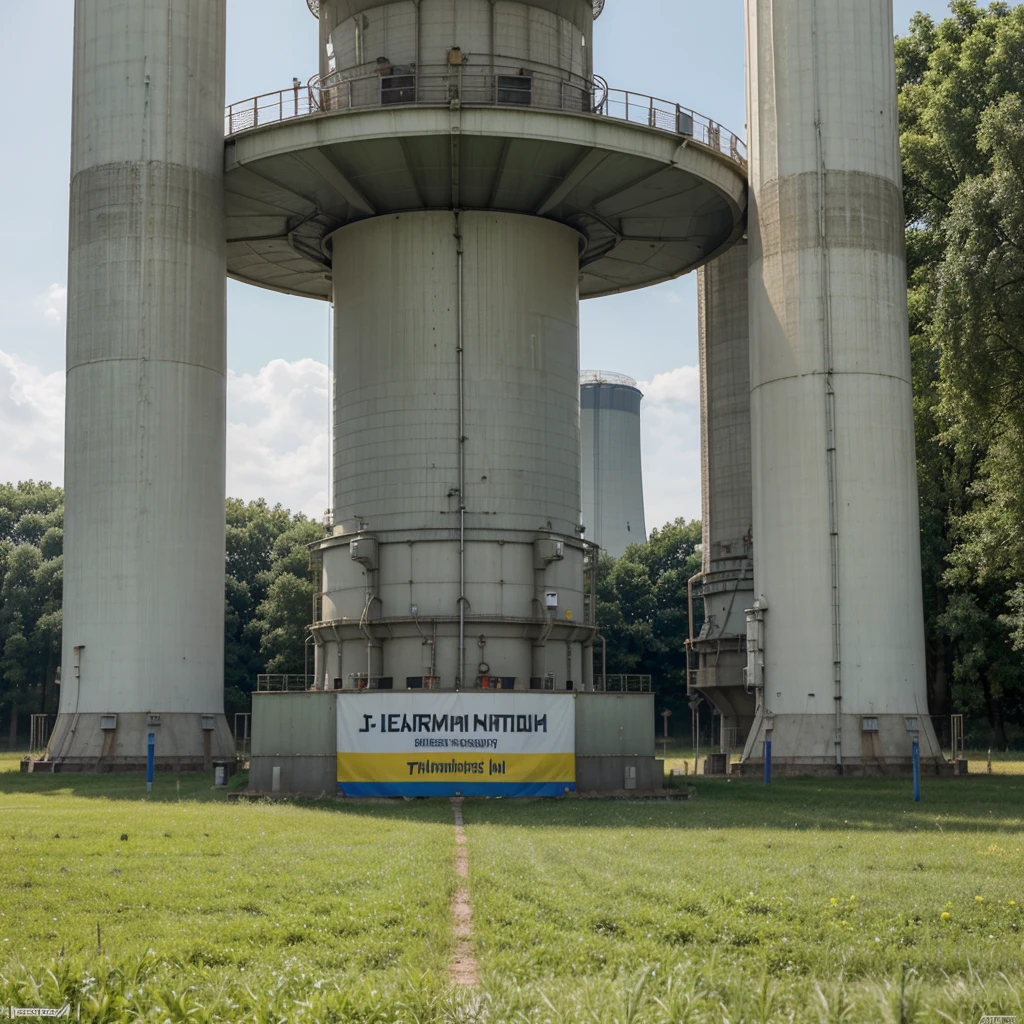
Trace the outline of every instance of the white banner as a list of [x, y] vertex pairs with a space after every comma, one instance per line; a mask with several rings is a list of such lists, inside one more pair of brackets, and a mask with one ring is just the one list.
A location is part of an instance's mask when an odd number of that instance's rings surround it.
[[349, 796], [446, 796], [454, 795], [543, 796], [561, 795], [575, 788], [575, 699], [572, 693], [415, 691], [378, 692], [338, 693], [338, 790]]

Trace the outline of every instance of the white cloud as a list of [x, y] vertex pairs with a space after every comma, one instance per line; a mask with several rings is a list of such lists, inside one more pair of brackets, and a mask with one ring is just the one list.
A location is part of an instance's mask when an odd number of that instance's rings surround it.
[[254, 374], [228, 374], [227, 494], [249, 500], [262, 497], [272, 504], [277, 503], [319, 519], [331, 503], [328, 497], [327, 472], [329, 455], [328, 412], [328, 366], [309, 358], [290, 363], [278, 358]]
[[[309, 359], [291, 363], [276, 359], [254, 375], [228, 374], [227, 494], [248, 499], [261, 498], [319, 518], [328, 506], [327, 489], [328, 441], [327, 366]], [[64, 372], [46, 374], [17, 356], [0, 351], [0, 482], [42, 478], [59, 484], [63, 477]]]
[[55, 283], [50, 285], [46, 292], [36, 297], [36, 306], [42, 310], [43, 318], [52, 323], [63, 323], [66, 316], [67, 292], [66, 286]]
[[41, 480], [60, 483], [63, 475], [64, 372], [45, 373], [16, 356], [0, 350], [0, 481]]
[[[291, 362], [278, 358], [254, 374], [228, 374], [227, 493], [247, 500], [261, 497], [318, 519], [329, 505], [327, 474], [329, 454], [327, 365], [309, 358]], [[648, 529], [656, 528], [678, 517], [700, 517], [699, 372], [697, 366], [683, 366], [639, 384], [645, 395], [642, 411], [644, 482]], [[22, 359], [0, 350], [0, 481], [34, 478], [61, 482], [63, 466], [64, 373], [46, 374]]]
[[682, 516], [689, 520], [701, 517], [700, 414], [699, 370], [698, 366], [684, 366], [655, 376], [652, 380], [638, 384], [645, 396], [642, 406], [642, 448], [645, 507], [648, 531]]

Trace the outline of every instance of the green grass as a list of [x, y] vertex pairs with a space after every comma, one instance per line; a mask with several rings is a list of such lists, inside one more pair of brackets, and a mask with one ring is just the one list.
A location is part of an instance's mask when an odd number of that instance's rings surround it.
[[535, 804], [473, 804], [466, 810], [475, 911], [484, 970], [493, 984], [511, 976], [551, 991], [569, 1006], [581, 997], [588, 978], [621, 998], [641, 964], [648, 968], [645, 999], [656, 1013], [653, 999], [674, 974], [707, 1013], [692, 1020], [722, 1020], [721, 1002], [734, 1011], [768, 991], [781, 1019], [812, 1020], [819, 983], [824, 991], [841, 975], [858, 1020], [886, 1020], [877, 1006], [905, 981], [920, 1004], [949, 1012], [955, 989], [971, 1000], [1006, 977], [1013, 979], [1013, 992], [992, 997], [1022, 1007], [1024, 946], [1024, 779], [983, 779], [927, 781], [922, 805], [912, 804], [908, 783], [890, 780], [785, 780], [767, 790], [755, 783], [699, 780], [696, 803], [571, 802]]
[[351, 993], [361, 1014], [381, 999], [400, 1000], [405, 990], [435, 992], [444, 985], [451, 941], [449, 903], [455, 883], [451, 868], [454, 850], [450, 808], [441, 802], [343, 808], [334, 802], [235, 804], [210, 787], [210, 775], [159, 775], [149, 798], [141, 775], [75, 776], [23, 775], [0, 773], [0, 1005], [44, 1005], [62, 997], [83, 998], [83, 1020], [198, 1019], [190, 1010], [216, 1008], [220, 1019], [233, 1020], [240, 1005], [253, 1020], [321, 992], [326, 978]]
[[339, 804], [333, 801], [233, 804], [202, 775], [160, 775], [149, 799], [140, 776], [22, 776], [15, 758], [0, 758], [0, 1005], [81, 1005], [83, 1021], [352, 1022], [592, 1022], [596, 1024], [721, 1024], [843, 1021], [919, 1024], [979, 1020], [983, 1013], [1024, 1014], [1024, 777], [925, 780], [923, 803], [914, 806], [904, 780], [780, 780], [767, 790], [755, 782], [696, 779], [696, 800], [684, 802], [582, 801], [468, 801], [465, 806], [480, 990], [456, 993], [448, 988], [446, 966], [452, 946], [449, 904], [455, 885], [451, 810], [446, 801]]

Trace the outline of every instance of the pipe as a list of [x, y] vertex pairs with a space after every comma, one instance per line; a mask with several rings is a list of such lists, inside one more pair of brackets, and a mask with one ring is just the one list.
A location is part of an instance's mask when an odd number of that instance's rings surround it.
[[344, 684], [344, 679], [343, 642], [337, 630], [337, 626], [332, 624], [331, 628], [335, 639], [335, 648], [337, 653], [336, 668], [337, 675], [332, 677], [332, 688], [334, 688], [334, 679], [340, 680], [343, 688]]
[[495, 102], [497, 102], [497, 82], [495, 62], [496, 39], [497, 35], [496, 30], [496, 0], [490, 0], [490, 74], [492, 83], [494, 90]]
[[420, 84], [420, 67], [421, 61], [422, 29], [422, 23], [421, 0], [414, 0], [415, 10], [415, 50], [416, 72], [416, 101], [421, 103]]
[[[834, 351], [832, 325], [831, 290], [823, 286], [821, 293], [822, 344], [825, 373], [826, 462], [828, 482], [831, 579], [832, 591], [832, 637], [834, 684], [834, 739], [836, 772], [841, 775], [843, 771], [842, 736], [842, 672], [841, 647], [840, 570], [838, 508], [838, 466], [836, 454], [836, 411], [834, 381]], [[821, 106], [820, 64], [818, 46], [818, 29], [817, 6], [812, 4], [811, 18], [812, 52], [815, 104], [815, 138], [819, 199], [818, 222], [818, 242], [821, 264], [821, 281], [830, 282], [830, 254], [827, 237], [825, 200], [826, 170], [822, 132], [823, 116]]]
[[458, 428], [459, 440], [458, 454], [459, 494], [459, 532], [460, 589], [459, 604], [459, 668], [455, 689], [461, 689], [464, 683], [466, 650], [465, 641], [466, 576], [465, 563], [465, 523], [466, 507], [465, 484], [466, 480], [465, 437], [465, 374], [464, 351], [464, 250], [459, 213], [455, 211], [455, 237], [457, 245], [457, 309]]
[[[687, 584], [688, 612], [688, 640], [686, 644], [686, 677], [687, 692], [689, 692], [691, 665], [690, 657], [694, 652], [694, 645], [695, 641], [694, 632], [695, 623], [694, 618], [694, 608], [693, 585], [696, 580], [703, 579], [704, 575], [703, 571], [688, 579]], [[698, 670], [700, 666], [700, 656], [698, 651]]]
[[379, 645], [369, 624], [369, 615], [373, 602], [380, 599], [373, 593], [371, 579], [372, 569], [365, 567], [365, 582], [366, 600], [359, 624], [359, 628], [367, 642], [367, 688], [369, 688], [370, 680], [373, 676], [373, 652]]

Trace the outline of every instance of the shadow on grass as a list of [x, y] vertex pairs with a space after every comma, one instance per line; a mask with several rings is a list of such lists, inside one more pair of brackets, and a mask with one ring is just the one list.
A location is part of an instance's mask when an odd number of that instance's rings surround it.
[[[780, 779], [768, 787], [754, 780], [688, 779], [696, 797], [688, 801], [564, 799], [491, 800], [471, 797], [466, 800], [467, 823], [503, 827], [709, 829], [735, 829], [910, 832], [919, 831], [959, 833], [975, 831], [1018, 833], [1024, 828], [1024, 776], [979, 776], [923, 780], [922, 803], [914, 804], [909, 779]], [[165, 804], [179, 801], [225, 803], [229, 794], [245, 788], [245, 773], [233, 776], [227, 789], [213, 786], [212, 773], [157, 773], [152, 794], [147, 794], [142, 773], [41, 775], [0, 770], [0, 809], [9, 797], [63, 797]], [[343, 813], [365, 818], [407, 819], [431, 808], [429, 816], [447, 820], [451, 813], [447, 799], [348, 800], [326, 795], [320, 798], [288, 797], [279, 802], [320, 813]], [[254, 804], [264, 808], [272, 801]]]

